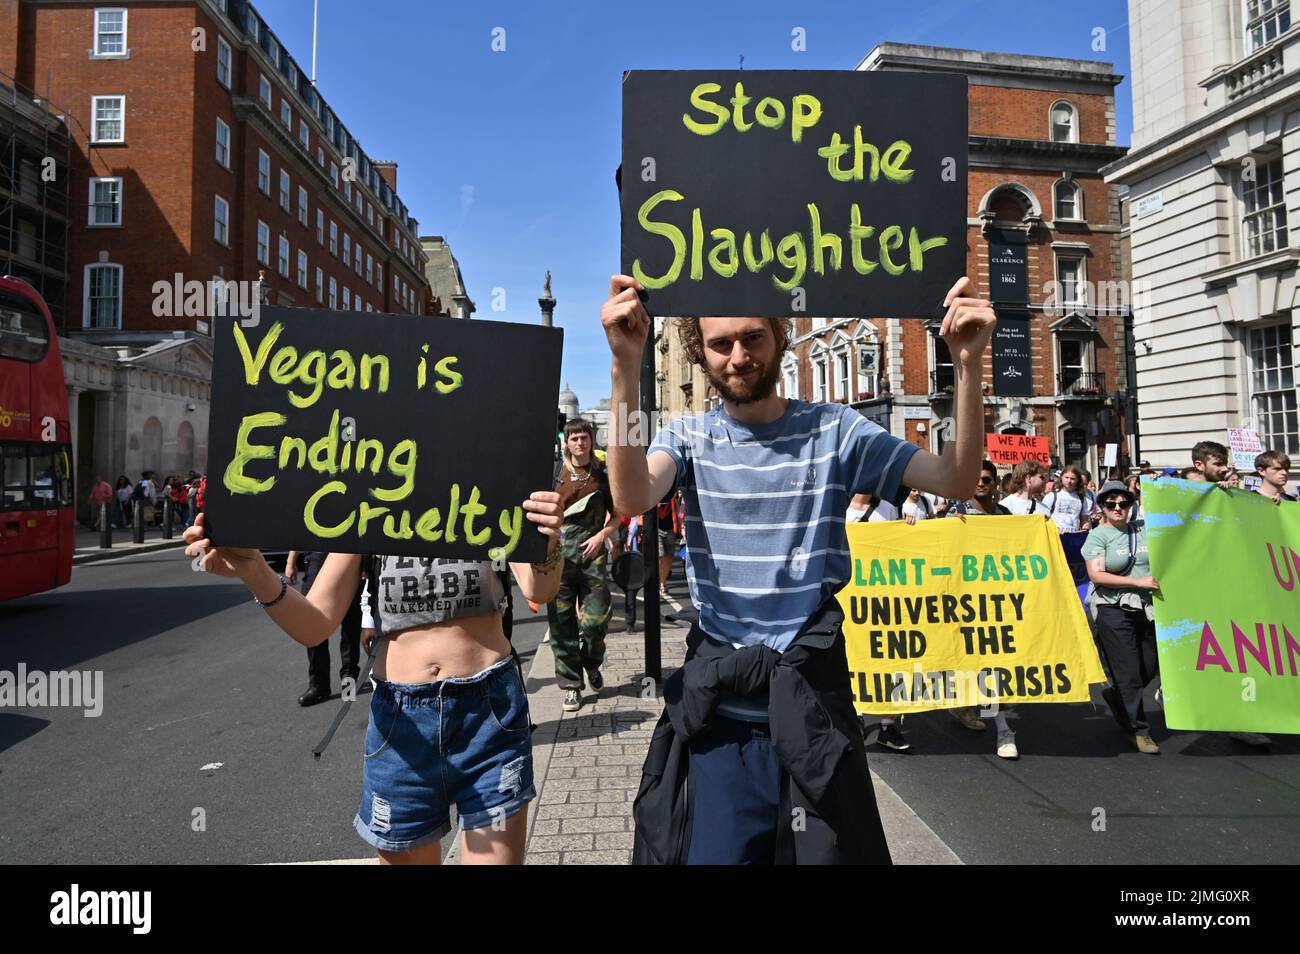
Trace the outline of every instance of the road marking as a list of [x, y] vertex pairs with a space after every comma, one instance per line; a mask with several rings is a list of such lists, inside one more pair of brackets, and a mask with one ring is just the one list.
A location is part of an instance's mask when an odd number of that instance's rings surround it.
[[201, 766], [200, 771], [215, 770], [221, 768], [224, 763], [220, 762], [212, 762]]
[[173, 720], [147, 727], [143, 729], [137, 730], [133, 734], [152, 731], [155, 729], [172, 725], [198, 718], [206, 715], [215, 713], [218, 710], [209, 710], [197, 714]]

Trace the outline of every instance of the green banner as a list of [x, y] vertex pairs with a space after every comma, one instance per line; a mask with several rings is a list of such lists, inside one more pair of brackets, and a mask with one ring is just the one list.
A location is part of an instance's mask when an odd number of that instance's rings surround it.
[[1173, 479], [1143, 480], [1142, 489], [1152, 574], [1161, 586], [1155, 600], [1158, 651], [1167, 726], [1174, 729], [1300, 733], [1300, 524], [1300, 502], [1276, 504], [1259, 494]]

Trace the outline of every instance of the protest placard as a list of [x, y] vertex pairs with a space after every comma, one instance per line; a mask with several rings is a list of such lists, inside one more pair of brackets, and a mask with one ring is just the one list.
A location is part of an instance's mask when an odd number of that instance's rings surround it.
[[1048, 438], [1043, 436], [989, 433], [987, 437], [989, 460], [999, 466], [1013, 466], [1023, 460], [1033, 459], [1050, 466], [1050, 458]]
[[933, 317], [950, 286], [967, 271], [967, 78], [939, 73], [840, 71], [631, 71], [624, 75], [621, 184], [622, 270], [647, 287], [647, 308], [656, 315], [838, 316]]
[[1255, 458], [1265, 450], [1258, 431], [1251, 429], [1229, 427], [1228, 434], [1233, 466], [1240, 472], [1244, 474], [1255, 474]]
[[1220, 488], [1213, 484], [1168, 479], [1141, 481], [1152, 574], [1161, 586], [1154, 599], [1157, 642], [1166, 724], [1172, 729], [1300, 733], [1300, 616], [1297, 612], [1297, 583], [1300, 579], [1300, 503], [1276, 504], [1262, 495]]
[[853, 577], [838, 596], [847, 616], [844, 626], [853, 697], [859, 713], [886, 714], [998, 703], [1087, 701], [1090, 685], [1105, 678], [1054, 524], [1037, 516], [929, 520], [912, 526], [897, 522], [850, 524], [846, 529], [852, 555]]
[[547, 541], [523, 515], [522, 503], [532, 491], [550, 489], [562, 342], [561, 330], [511, 323], [264, 307], [252, 328], [235, 319], [216, 323], [206, 514], [211, 540], [225, 546], [527, 561], [543, 559]]

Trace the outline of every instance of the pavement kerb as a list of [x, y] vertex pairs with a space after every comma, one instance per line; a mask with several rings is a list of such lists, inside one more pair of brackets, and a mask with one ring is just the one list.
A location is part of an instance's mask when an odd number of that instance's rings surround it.
[[178, 535], [175, 539], [148, 541], [142, 544], [120, 543], [111, 548], [102, 549], [98, 548], [74, 551], [72, 565], [77, 566], [126, 556], [185, 547], [185, 541]]

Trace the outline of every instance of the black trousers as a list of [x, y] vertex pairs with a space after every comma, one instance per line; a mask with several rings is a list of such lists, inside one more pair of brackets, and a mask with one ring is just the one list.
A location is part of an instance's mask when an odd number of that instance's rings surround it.
[[[364, 591], [364, 581], [362, 581], [342, 622], [340, 644], [340, 681], [350, 677], [355, 681], [360, 674], [361, 597]], [[331, 687], [329, 639], [314, 647], [307, 648], [309, 667], [309, 685], [327, 690]], [[302, 581], [302, 592], [308, 592], [324, 561], [326, 554], [319, 552], [310, 552], [304, 555], [304, 569]]]
[[1103, 605], [1097, 609], [1098, 633], [1114, 684], [1119, 692], [1130, 723], [1137, 735], [1149, 734], [1149, 728], [1143, 704], [1143, 691], [1158, 676], [1158, 660], [1154, 622], [1147, 619], [1144, 611], [1124, 609], [1116, 605]]

